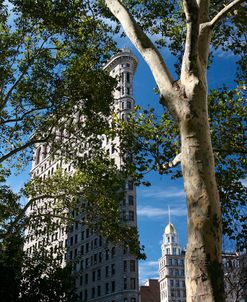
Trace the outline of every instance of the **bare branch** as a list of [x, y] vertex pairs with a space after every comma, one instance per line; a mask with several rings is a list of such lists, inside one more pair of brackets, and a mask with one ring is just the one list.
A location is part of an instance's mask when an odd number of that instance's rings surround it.
[[120, 1], [116, 0], [106, 0], [105, 3], [112, 13], [119, 21], [122, 25], [127, 35], [132, 42], [139, 51], [149, 66], [152, 72], [162, 95], [170, 100], [175, 93], [172, 86], [174, 81], [161, 55], [156, 48], [152, 42], [147, 36], [136, 22], [127, 9]]
[[210, 22], [206, 23], [207, 25], [208, 26], [213, 27], [223, 18], [237, 6], [241, 4], [245, 0], [234, 0], [234, 1], [230, 3], [221, 10]]
[[169, 170], [167, 169], [172, 168], [178, 165], [181, 161], [182, 157], [182, 153], [179, 153], [172, 161], [165, 164], [161, 165], [158, 164], [158, 168], [157, 166], [159, 173], [163, 174], [165, 170]]

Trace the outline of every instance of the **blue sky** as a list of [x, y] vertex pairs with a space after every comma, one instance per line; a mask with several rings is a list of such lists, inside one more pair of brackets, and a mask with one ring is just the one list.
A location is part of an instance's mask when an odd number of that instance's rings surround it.
[[[167, 176], [161, 176], [154, 173], [150, 173], [149, 178], [152, 184], [151, 188], [141, 187], [137, 189], [138, 224], [141, 244], [145, 245], [145, 252], [148, 260], [140, 262], [140, 284], [149, 278], [158, 278], [158, 260], [161, 255], [160, 243], [161, 244], [163, 230], [168, 222], [168, 206], [170, 206], [171, 212], [171, 220], [177, 230], [181, 247], [186, 247], [187, 217], [185, 198], [182, 179], [174, 181]], [[120, 42], [120, 47], [129, 47], [137, 57], [139, 62], [134, 81], [134, 94], [136, 103], [144, 107], [148, 105], [155, 108], [160, 111], [162, 109], [159, 103], [159, 97], [154, 93], [155, 83], [149, 68], [138, 53], [126, 39], [124, 42]], [[209, 88], [215, 88], [219, 87], [224, 83], [232, 87], [236, 67], [234, 57], [229, 54], [225, 54], [220, 51], [215, 51], [215, 62], [208, 72]], [[19, 175], [10, 177], [8, 181], [15, 191], [18, 191], [29, 177], [29, 172], [32, 165], [28, 165]], [[163, 54], [169, 67], [173, 70], [174, 59], [166, 50]]]

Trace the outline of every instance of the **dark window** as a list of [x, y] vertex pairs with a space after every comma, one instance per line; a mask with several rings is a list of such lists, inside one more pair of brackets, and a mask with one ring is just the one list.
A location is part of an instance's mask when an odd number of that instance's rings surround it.
[[75, 238], [75, 244], [77, 244], [78, 240], [78, 235], [76, 233]]
[[81, 240], [84, 240], [84, 233], [86, 232], [82, 231], [81, 234]]
[[133, 190], [134, 186], [133, 181], [128, 181], [128, 190]]
[[85, 277], [85, 284], [88, 284], [88, 274], [86, 274]]
[[99, 286], [97, 286], [97, 295], [100, 296], [101, 294], [101, 287]]
[[127, 262], [128, 261], [124, 260], [124, 272], [127, 272]]
[[89, 236], [89, 229], [86, 229], [86, 238], [90, 237]]
[[127, 109], [131, 109], [132, 107], [132, 105], [130, 101], [127, 101]]
[[102, 252], [99, 252], [99, 263], [103, 262], [102, 261]]
[[130, 75], [128, 71], [126, 74], [126, 80], [128, 84], [130, 81]]
[[92, 290], [91, 297], [94, 298], [95, 296], [95, 288], [92, 288]]
[[109, 258], [109, 251], [110, 250], [106, 249], [106, 260], [110, 259]]
[[88, 292], [89, 291], [85, 290], [84, 295], [84, 300], [87, 300], [88, 296]]
[[136, 282], [135, 278], [131, 278], [130, 281], [130, 288], [132, 289], [136, 289]]
[[134, 221], [134, 211], [129, 211], [129, 221]]
[[134, 205], [134, 197], [131, 195], [128, 196], [128, 201], [129, 205]]
[[130, 89], [131, 88], [127, 87], [127, 94], [130, 95]]
[[97, 254], [94, 254], [94, 264], [97, 264]]
[[112, 264], [111, 267], [111, 275], [114, 275], [115, 273], [115, 264]]
[[128, 289], [127, 288], [127, 278], [125, 276], [124, 281], [124, 290]]
[[85, 254], [84, 253], [84, 245], [82, 245], [81, 248], [81, 255]]
[[96, 271], [93, 271], [92, 274], [92, 281], [94, 282], [96, 278]]
[[106, 266], [105, 269], [105, 277], [108, 277], [109, 275], [109, 266]]
[[71, 237], [70, 240], [70, 245], [73, 245], [73, 237]]
[[112, 281], [111, 284], [111, 291], [114, 292], [115, 292], [115, 281]]
[[109, 283], [106, 283], [105, 286], [105, 294], [108, 294], [109, 292]]
[[130, 270], [131, 272], [135, 272], [135, 260], [130, 260]]
[[98, 244], [98, 239], [96, 237], [94, 240], [94, 247], [96, 248]]
[[97, 271], [97, 280], [100, 280], [101, 278], [101, 270], [99, 268]]
[[111, 257], [113, 258], [115, 255], [116, 250], [115, 247], [112, 247], [111, 252]]

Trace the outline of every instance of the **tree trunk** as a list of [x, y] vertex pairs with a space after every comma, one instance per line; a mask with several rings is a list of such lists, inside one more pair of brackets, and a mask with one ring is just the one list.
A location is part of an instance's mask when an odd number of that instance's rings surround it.
[[193, 90], [192, 97], [187, 100], [187, 112], [182, 115], [180, 119], [180, 127], [182, 150], [182, 166], [188, 211], [188, 242], [186, 254], [185, 268], [186, 278], [187, 302], [220, 302], [224, 301], [224, 289], [221, 262], [221, 250], [222, 246], [221, 229], [221, 212], [218, 191], [215, 178], [213, 153], [212, 149], [209, 126], [207, 108], [207, 88], [200, 80]]

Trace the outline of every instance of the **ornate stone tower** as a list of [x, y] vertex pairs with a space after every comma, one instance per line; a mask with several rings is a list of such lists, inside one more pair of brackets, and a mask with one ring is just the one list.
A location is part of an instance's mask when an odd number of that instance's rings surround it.
[[159, 272], [160, 276], [159, 280], [160, 286], [160, 298], [161, 302], [185, 302], [186, 300], [185, 284], [184, 269], [184, 252], [181, 251], [178, 240], [178, 236], [175, 228], [173, 224], [169, 223], [166, 227], [164, 231], [163, 237], [163, 241], [161, 247], [162, 252], [162, 256], [159, 260]]

